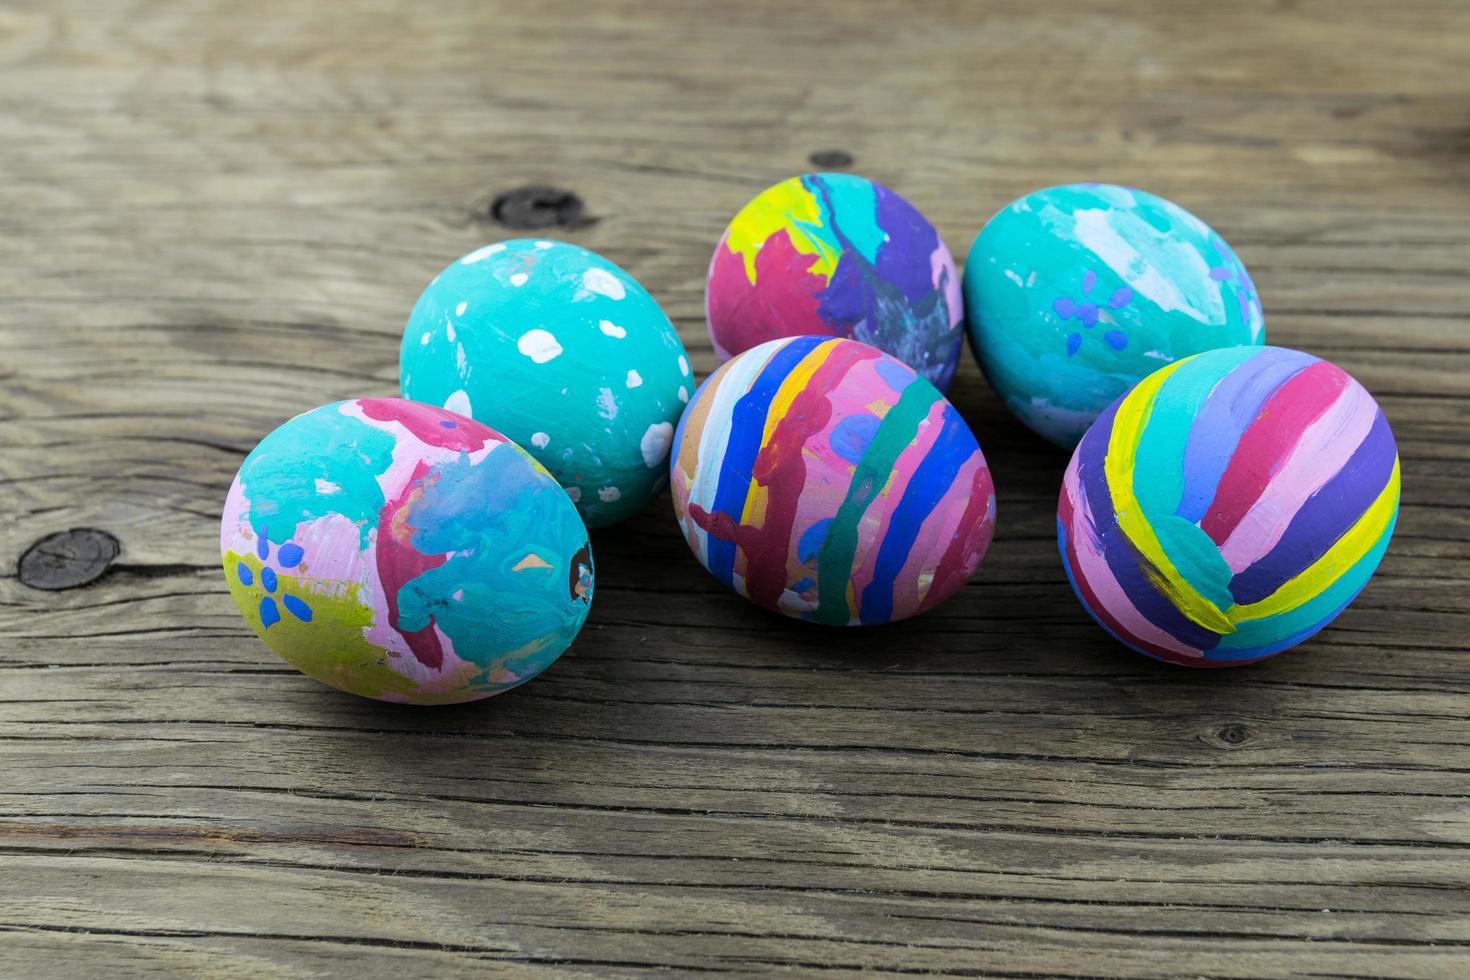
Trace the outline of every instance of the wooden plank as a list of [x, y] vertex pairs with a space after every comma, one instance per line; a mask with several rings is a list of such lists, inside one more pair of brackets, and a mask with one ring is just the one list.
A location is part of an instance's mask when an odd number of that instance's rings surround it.
[[[115, 8], [62, 0], [0, 10], [0, 537], [0, 976], [392, 976], [845, 975], [1461, 977], [1470, 971], [1470, 574], [1470, 382], [1470, 123], [1465, 114], [1465, 3], [1087, 2], [1065, 12], [1030, 2], [642, 4], [451, 2], [442, 5], [146, 2]], [[508, 232], [488, 216], [494, 198], [527, 184], [563, 188], [586, 203], [582, 224], [546, 231], [607, 254], [649, 286], [675, 321], [701, 375], [716, 364], [702, 324], [703, 271], [724, 222], [749, 196], [829, 150], [910, 197], [961, 255], [986, 217], [1017, 194], [1066, 179], [1120, 179], [1177, 199], [1215, 225], [1252, 267], [1274, 341], [1332, 357], [1378, 395], [1400, 440], [1405, 496], [1394, 544], [1374, 582], [1334, 626], [1296, 652], [1255, 668], [1198, 675], [1149, 662], [1108, 643], [1076, 604], [1054, 554], [1054, 502], [1064, 457], [1018, 427], [966, 358], [951, 397], [976, 429], [998, 479], [999, 533], [982, 573], [950, 603], [902, 627], [827, 634], [756, 611], [696, 569], [661, 502], [627, 525], [598, 533], [599, 599], [575, 648], [535, 683], [485, 704], [422, 712], [354, 700], [299, 677], [249, 635], [219, 582], [216, 518], [231, 476], [253, 443], [290, 414], [342, 396], [395, 393], [398, 330], [419, 288], [450, 258]], [[46, 536], [81, 526], [116, 537], [117, 559], [85, 588], [41, 592], [18, 580], [20, 556]]]

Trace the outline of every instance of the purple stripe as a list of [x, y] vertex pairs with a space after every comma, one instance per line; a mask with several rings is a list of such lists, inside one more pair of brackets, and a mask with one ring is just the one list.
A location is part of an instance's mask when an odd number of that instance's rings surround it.
[[1279, 387], [1318, 358], [1300, 351], [1271, 350], [1268, 357], [1253, 356], [1240, 363], [1221, 380], [1206, 398], [1194, 420], [1186, 443], [1183, 462], [1184, 488], [1176, 514], [1197, 524], [1207, 512], [1240, 438], [1258, 416], [1263, 405]]
[[1264, 599], [1320, 558], [1360, 518], [1382, 491], [1390, 476], [1397, 456], [1395, 442], [1385, 417], [1379, 409], [1371, 430], [1346, 464], [1303, 504], [1270, 552], [1231, 579], [1230, 590], [1237, 603], [1248, 604]]
[[1139, 613], [1156, 627], [1170, 634], [1183, 643], [1203, 651], [1214, 648], [1220, 641], [1219, 635], [1191, 621], [1164, 595], [1157, 590], [1145, 571], [1146, 563], [1116, 521], [1104, 470], [1106, 451], [1120, 399], [1112, 404], [1088, 430], [1077, 450], [1080, 498], [1079, 504], [1098, 521], [1095, 528], [1100, 542], [1100, 552], [1119, 584], [1133, 602]]

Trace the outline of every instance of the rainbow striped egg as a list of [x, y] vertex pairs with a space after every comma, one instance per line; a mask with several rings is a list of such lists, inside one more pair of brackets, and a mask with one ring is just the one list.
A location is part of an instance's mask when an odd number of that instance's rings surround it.
[[806, 336], [767, 341], [730, 360], [703, 384], [680, 421], [670, 463], [675, 514], [696, 557], [713, 575], [756, 604], [792, 617], [829, 625], [870, 625], [900, 620], [929, 609], [960, 589], [982, 560], [994, 529], [995, 507], [992, 478], [976, 439], [954, 408], [933, 385], [896, 358], [853, 339]]
[[1084, 606], [1107, 631], [1135, 650], [1172, 663], [1208, 667], [1231, 666], [1265, 659], [1302, 642], [1332, 621], [1366, 585], [1388, 546], [1400, 502], [1400, 470], [1393, 433], [1376, 401], [1353, 377], [1327, 361], [1287, 348], [1245, 346], [1200, 353], [1161, 368], [1136, 385], [1098, 417], [1077, 447], [1065, 476], [1058, 509], [1059, 546], [1069, 578]]

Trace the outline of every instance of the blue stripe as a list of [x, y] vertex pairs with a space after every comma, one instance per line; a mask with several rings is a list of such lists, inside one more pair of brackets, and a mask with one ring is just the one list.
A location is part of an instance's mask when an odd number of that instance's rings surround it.
[[862, 624], [885, 623], [892, 617], [894, 582], [907, 560], [924, 521], [951, 487], [960, 469], [979, 447], [951, 405], [946, 405], [941, 418], [942, 427], [934, 444], [915, 470], [892, 516], [875, 561], [873, 577], [862, 593], [859, 615]]
[[[774, 354], [733, 409], [730, 433], [711, 512], [726, 514], [739, 524], [747, 495], [754, 465], [762, 444], [764, 428], [771, 400], [787, 376], [808, 353], [830, 338], [818, 336], [796, 337]], [[711, 532], [708, 536], [708, 569], [728, 585], [733, 585], [733, 572], [736, 549], [734, 542], [721, 539]]]

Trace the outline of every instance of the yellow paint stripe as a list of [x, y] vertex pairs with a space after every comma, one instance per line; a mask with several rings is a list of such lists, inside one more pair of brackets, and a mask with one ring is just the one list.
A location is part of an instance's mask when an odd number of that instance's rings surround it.
[[1144, 568], [1154, 585], [1191, 621], [1220, 635], [1235, 633], [1235, 625], [1216, 605], [1197, 591], [1183, 576], [1169, 558], [1144, 514], [1133, 488], [1138, 437], [1149, 421], [1158, 392], [1174, 371], [1188, 361], [1176, 361], [1150, 375], [1133, 388], [1116, 412], [1105, 460], [1105, 474], [1117, 520], [1128, 539], [1153, 568]]
[[787, 230], [793, 248], [799, 253], [814, 256], [808, 271], [827, 280], [834, 273], [838, 258], [837, 251], [814, 230], [823, 227], [821, 207], [814, 194], [806, 188], [800, 177], [794, 177], [768, 188], [749, 203], [732, 220], [726, 234], [725, 244], [729, 251], [742, 257], [748, 282], [756, 284], [756, 256], [768, 239], [782, 230]]
[[1340, 576], [1360, 561], [1378, 542], [1396, 511], [1400, 493], [1400, 466], [1397, 457], [1389, 479], [1373, 503], [1341, 538], [1313, 564], [1285, 583], [1269, 596], [1254, 603], [1232, 607], [1230, 619], [1236, 623], [1267, 618], [1291, 611], [1318, 596]]
[[[815, 372], [825, 363], [836, 339], [819, 344], [812, 349], [788, 374], [771, 400], [767, 412], [761, 440], [762, 449], [769, 443], [777, 426], [796, 397], [806, 386]], [[767, 489], [751, 478], [741, 518], [741, 524], [759, 523], [763, 526], [767, 505]]]

